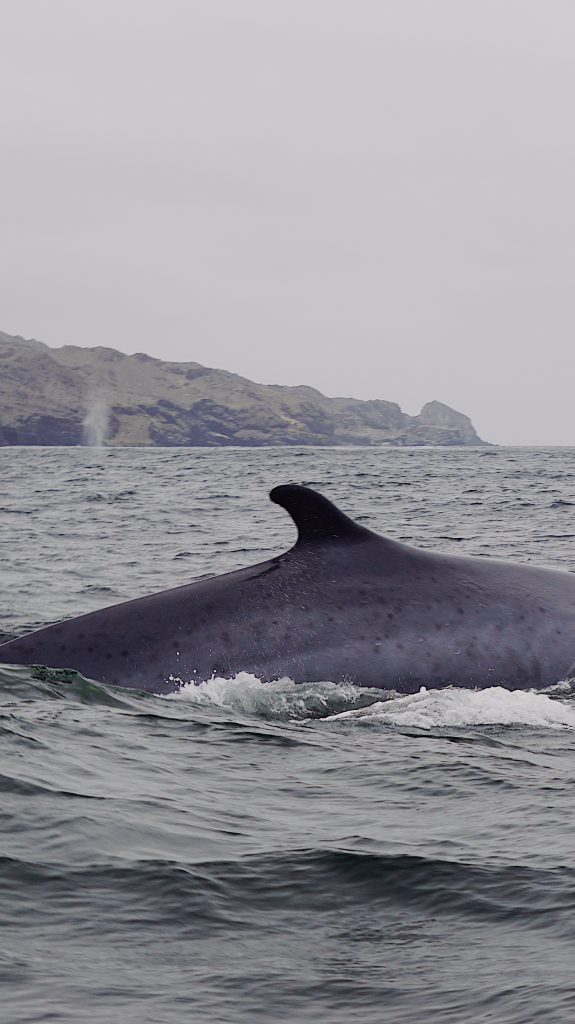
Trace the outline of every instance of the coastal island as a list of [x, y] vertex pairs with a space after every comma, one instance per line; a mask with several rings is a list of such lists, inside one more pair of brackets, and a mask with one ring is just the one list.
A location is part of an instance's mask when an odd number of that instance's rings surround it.
[[408, 416], [393, 401], [327, 397], [312, 387], [257, 384], [238, 375], [192, 362], [169, 362], [140, 353], [128, 355], [107, 347], [64, 346], [59, 348], [0, 332], [0, 445], [59, 445], [105, 444], [119, 446], [180, 446], [373, 445], [484, 445], [468, 417], [439, 402], [430, 400], [417, 416]]

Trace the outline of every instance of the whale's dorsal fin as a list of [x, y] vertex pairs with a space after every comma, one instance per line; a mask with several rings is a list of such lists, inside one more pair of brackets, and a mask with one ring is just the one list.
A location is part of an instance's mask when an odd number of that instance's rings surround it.
[[270, 493], [271, 500], [285, 509], [293, 520], [298, 530], [298, 545], [336, 540], [344, 540], [348, 542], [363, 541], [377, 537], [372, 532], [356, 523], [343, 513], [338, 508], [322, 495], [310, 488], [299, 485], [290, 484], [274, 487]]

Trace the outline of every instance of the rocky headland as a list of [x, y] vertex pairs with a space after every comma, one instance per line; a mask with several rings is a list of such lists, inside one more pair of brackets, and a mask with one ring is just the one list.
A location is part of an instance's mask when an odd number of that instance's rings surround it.
[[381, 445], [483, 445], [468, 417], [437, 401], [428, 402], [417, 416], [408, 416], [395, 402], [328, 397], [313, 388], [258, 384], [226, 371], [209, 368], [194, 362], [168, 362], [140, 353], [127, 355], [110, 348], [66, 346], [52, 349], [45, 344], [0, 332], [0, 445], [62, 445], [105, 444], [123, 446], [152, 446]]

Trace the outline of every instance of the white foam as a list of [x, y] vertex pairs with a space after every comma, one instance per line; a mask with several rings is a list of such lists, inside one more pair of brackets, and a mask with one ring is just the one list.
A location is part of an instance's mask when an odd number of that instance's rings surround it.
[[404, 696], [388, 692], [387, 699], [374, 701], [374, 690], [349, 684], [321, 683], [297, 684], [287, 677], [271, 682], [264, 682], [255, 675], [243, 672], [232, 678], [215, 677], [199, 684], [177, 680], [181, 687], [164, 699], [190, 702], [197, 705], [213, 705], [263, 717], [300, 720], [320, 717], [327, 721], [340, 721], [383, 724], [398, 727], [410, 727], [427, 730], [440, 727], [507, 726], [524, 726], [534, 728], [575, 728], [575, 703], [553, 699], [546, 693], [573, 689], [570, 684], [559, 684], [545, 692], [511, 691], [500, 686], [477, 690], [452, 687], [439, 690], [428, 690], [424, 687], [416, 694]]
[[384, 723], [401, 727], [414, 727], [426, 730], [439, 727], [493, 726], [498, 725], [556, 729], [561, 728], [575, 729], [575, 707], [570, 704], [552, 699], [544, 694], [527, 691], [513, 691], [497, 686], [478, 691], [455, 688], [428, 691], [423, 688], [419, 693], [376, 702], [367, 707], [345, 711], [329, 716], [326, 721], [340, 720]]
[[209, 704], [221, 707], [229, 707], [242, 712], [275, 718], [279, 717], [300, 719], [329, 713], [330, 708], [340, 710], [342, 706], [358, 705], [363, 690], [351, 684], [318, 683], [308, 684], [296, 684], [287, 677], [271, 682], [263, 682], [256, 676], [242, 671], [232, 678], [215, 677], [202, 683], [182, 683], [178, 692], [166, 695], [166, 699], [189, 701], [196, 704]]

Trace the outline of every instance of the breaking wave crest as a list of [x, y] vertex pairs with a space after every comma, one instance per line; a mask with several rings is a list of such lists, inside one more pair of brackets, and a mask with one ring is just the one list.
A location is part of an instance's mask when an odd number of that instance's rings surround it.
[[287, 677], [273, 682], [264, 682], [254, 675], [243, 672], [232, 678], [216, 677], [200, 684], [186, 683], [175, 693], [166, 695], [165, 699], [218, 706], [271, 719], [298, 720], [313, 718], [324, 718], [345, 710], [360, 709], [372, 703], [380, 695], [380, 691], [358, 687], [352, 684], [335, 684], [330, 682], [303, 684], [297, 684]]
[[512, 691], [500, 686], [474, 690], [451, 687], [440, 690], [422, 690], [417, 694], [405, 695], [347, 684], [323, 683], [297, 684], [287, 678], [267, 683], [248, 673], [241, 673], [231, 679], [217, 677], [200, 684], [184, 684], [178, 692], [168, 695], [165, 699], [218, 706], [271, 719], [307, 720], [320, 718], [326, 721], [378, 725], [399, 729], [412, 728], [427, 730], [455, 727], [466, 728], [498, 726], [543, 729], [575, 729], [575, 705], [569, 684], [561, 684], [555, 688], [556, 692]]
[[555, 699], [547, 694], [528, 691], [510, 691], [500, 686], [479, 690], [472, 690], [453, 688], [422, 692], [385, 701], [378, 701], [366, 708], [344, 711], [330, 716], [331, 721], [338, 720], [357, 721], [428, 730], [435, 728], [456, 727], [497, 726], [539, 728], [564, 728], [575, 729], [575, 708], [571, 703]]

